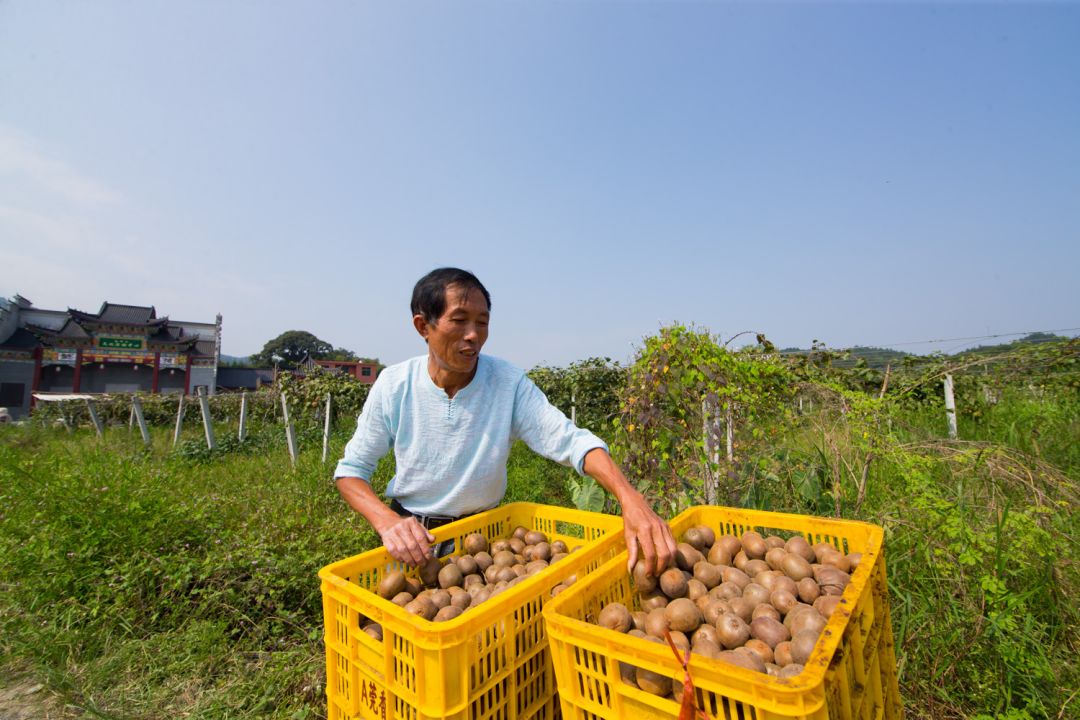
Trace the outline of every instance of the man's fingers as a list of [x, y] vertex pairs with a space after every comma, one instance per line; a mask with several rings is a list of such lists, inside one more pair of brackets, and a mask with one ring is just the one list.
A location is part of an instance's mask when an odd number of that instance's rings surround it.
[[637, 560], [638, 552], [638, 544], [635, 536], [631, 536], [628, 540], [628, 571], [632, 571]]
[[651, 576], [656, 576], [658, 568], [656, 564], [656, 553], [651, 540], [646, 533], [638, 536], [637, 540], [640, 547], [640, 551], [645, 568], [645, 573]]
[[675, 554], [677, 548], [671, 535], [670, 530], [666, 524], [660, 524], [653, 527], [652, 532], [652, 538], [657, 554], [657, 574], [669, 566]]

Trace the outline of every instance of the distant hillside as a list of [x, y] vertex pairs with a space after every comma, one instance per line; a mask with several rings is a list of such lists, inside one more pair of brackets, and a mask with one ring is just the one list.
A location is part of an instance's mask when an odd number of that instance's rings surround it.
[[225, 366], [250, 366], [250, 356], [234, 356], [223, 354], [220, 357], [221, 364]]

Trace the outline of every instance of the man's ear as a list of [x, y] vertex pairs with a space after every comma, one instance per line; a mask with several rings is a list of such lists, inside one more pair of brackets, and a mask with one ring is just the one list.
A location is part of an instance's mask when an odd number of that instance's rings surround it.
[[414, 327], [420, 336], [427, 342], [429, 330], [429, 326], [426, 320], [422, 314], [417, 314], [413, 316], [413, 321]]

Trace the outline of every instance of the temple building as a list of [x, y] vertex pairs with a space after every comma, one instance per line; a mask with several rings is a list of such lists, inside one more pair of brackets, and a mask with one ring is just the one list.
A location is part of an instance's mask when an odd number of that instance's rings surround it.
[[216, 390], [221, 338], [221, 314], [211, 323], [178, 321], [156, 316], [156, 308], [104, 302], [97, 313], [74, 310], [49, 310], [35, 307], [30, 301], [17, 295], [10, 299], [0, 298], [0, 404], [14, 417], [26, 416], [33, 404], [33, 393], [111, 393], [115, 392], [192, 393], [201, 385], [212, 395]]

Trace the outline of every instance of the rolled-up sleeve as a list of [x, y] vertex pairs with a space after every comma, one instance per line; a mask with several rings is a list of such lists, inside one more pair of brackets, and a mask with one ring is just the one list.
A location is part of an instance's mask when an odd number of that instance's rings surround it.
[[580, 474], [584, 475], [583, 465], [586, 454], [596, 448], [608, 449], [606, 443], [590, 431], [577, 427], [557, 408], [551, 404], [543, 393], [528, 377], [523, 375], [518, 384], [513, 410], [512, 431], [514, 438], [523, 440], [533, 451], [561, 464], [572, 467]]
[[376, 379], [357, 422], [356, 431], [346, 446], [342, 457], [335, 468], [334, 479], [342, 477], [357, 477], [369, 482], [380, 460], [392, 446], [392, 436], [390, 428], [390, 420], [385, 410], [383, 384]]

